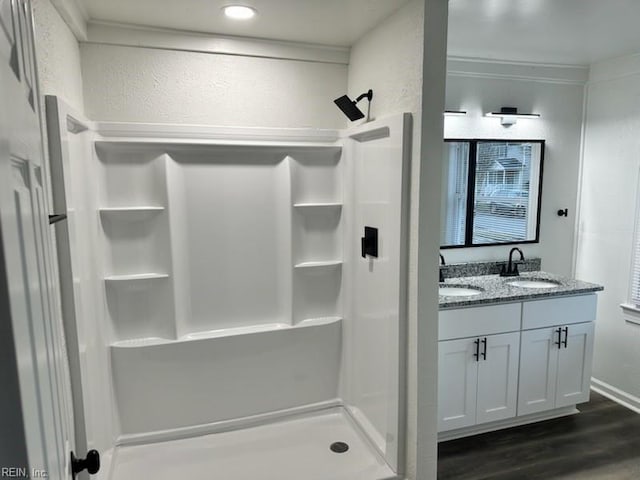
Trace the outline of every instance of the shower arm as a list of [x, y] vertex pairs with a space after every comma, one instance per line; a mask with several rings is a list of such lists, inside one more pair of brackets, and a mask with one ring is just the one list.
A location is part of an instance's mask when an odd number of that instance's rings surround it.
[[370, 88], [368, 91], [358, 96], [354, 103], [355, 104], [359, 103], [359, 102], [365, 98], [366, 98], [370, 101], [371, 101], [373, 96], [373, 92]]
[[373, 97], [373, 93], [372, 89], [369, 89], [368, 91], [364, 93], [357, 97], [355, 101], [353, 102], [355, 106], [356, 105], [362, 100], [366, 98], [370, 101], [369, 102], [367, 106], [367, 113], [365, 123], [370, 121], [370, 113], [371, 101]]

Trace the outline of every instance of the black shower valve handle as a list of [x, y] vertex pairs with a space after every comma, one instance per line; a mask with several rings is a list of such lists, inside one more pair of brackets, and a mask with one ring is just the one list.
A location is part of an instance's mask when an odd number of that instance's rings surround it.
[[568, 209], [566, 208], [562, 209], [560, 209], [557, 211], [557, 215], [560, 217], [565, 216], [563, 217], [568, 217]]
[[378, 257], [378, 229], [374, 227], [364, 226], [364, 237], [361, 237], [361, 255], [364, 259], [368, 256], [376, 258]]

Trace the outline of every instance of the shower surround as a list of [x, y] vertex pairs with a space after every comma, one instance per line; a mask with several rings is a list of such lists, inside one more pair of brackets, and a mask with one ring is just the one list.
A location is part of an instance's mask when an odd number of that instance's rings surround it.
[[[70, 225], [58, 232], [66, 315], [75, 333], [69, 342], [76, 401], [82, 412], [86, 445], [106, 451], [103, 478], [125, 480], [151, 475], [160, 479], [189, 471], [195, 477], [217, 471], [221, 478], [256, 479], [255, 466], [263, 479], [313, 478], [342, 480], [395, 478], [403, 473], [405, 425], [406, 239], [411, 121], [409, 113], [374, 121], [343, 131], [92, 123], [75, 115], [61, 102], [50, 96], [47, 107], [56, 211], [68, 211]], [[378, 228], [378, 257], [361, 256], [365, 225]], [[337, 454], [328, 447], [335, 441], [347, 442], [349, 451]], [[295, 455], [287, 473], [277, 467]]]

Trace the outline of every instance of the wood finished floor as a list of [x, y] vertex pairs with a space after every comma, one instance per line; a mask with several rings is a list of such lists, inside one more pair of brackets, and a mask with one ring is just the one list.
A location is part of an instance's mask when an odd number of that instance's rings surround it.
[[500, 431], [440, 443], [438, 455], [438, 480], [444, 480], [591, 480], [640, 480], [640, 415], [617, 404], [592, 391], [590, 402], [579, 406], [580, 414]]

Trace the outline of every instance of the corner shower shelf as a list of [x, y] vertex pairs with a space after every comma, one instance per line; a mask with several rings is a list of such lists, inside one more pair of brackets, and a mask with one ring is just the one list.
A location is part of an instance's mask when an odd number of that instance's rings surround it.
[[294, 265], [294, 268], [298, 269], [303, 268], [313, 268], [324, 267], [337, 266], [343, 264], [342, 260], [333, 260], [331, 261], [319, 261], [305, 262], [299, 263]]
[[114, 275], [105, 276], [104, 280], [107, 282], [118, 282], [139, 281], [144, 280], [165, 279], [169, 277], [169, 274], [154, 273], [144, 273], [142, 274]]
[[304, 319], [295, 324], [296, 327], [301, 327], [317, 325], [323, 325], [335, 322], [343, 321], [343, 317], [339, 316], [328, 316], [326, 317], [321, 317]]
[[123, 340], [112, 342], [111, 345], [113, 347], [138, 347], [165, 344], [173, 342], [173, 340], [157, 337], [145, 337], [147, 338], [142, 338]]
[[142, 220], [165, 210], [165, 208], [161, 206], [136, 206], [132, 207], [116, 207], [100, 208], [99, 211], [102, 218], [112, 218], [117, 217], [126, 220]]
[[294, 206], [296, 208], [321, 208], [325, 207], [334, 208], [341, 208], [343, 204], [342, 203], [332, 202], [315, 202], [313, 203], [295, 203]]

